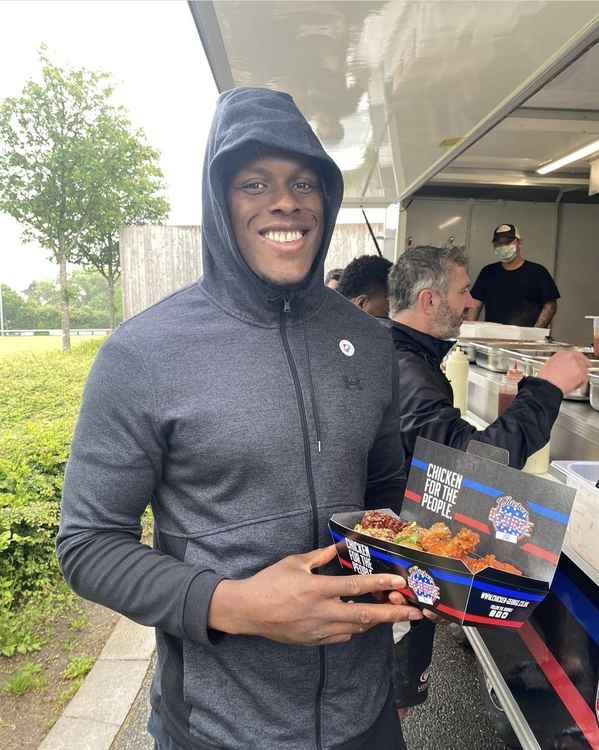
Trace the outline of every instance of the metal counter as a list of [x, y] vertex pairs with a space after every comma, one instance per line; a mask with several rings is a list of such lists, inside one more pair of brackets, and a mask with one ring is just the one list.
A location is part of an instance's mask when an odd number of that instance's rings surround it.
[[[551, 460], [599, 460], [599, 412], [591, 408], [587, 402], [563, 401], [557, 421], [552, 431], [551, 444]], [[468, 407], [471, 412], [487, 423], [493, 422], [497, 417], [498, 390], [503, 376], [471, 364], [469, 373], [468, 394]]]

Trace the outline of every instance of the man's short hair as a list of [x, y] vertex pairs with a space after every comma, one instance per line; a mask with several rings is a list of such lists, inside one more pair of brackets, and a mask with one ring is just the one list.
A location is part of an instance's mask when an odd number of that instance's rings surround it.
[[353, 299], [361, 295], [371, 295], [381, 291], [387, 291], [387, 282], [392, 263], [385, 258], [375, 255], [363, 255], [351, 261], [344, 270], [336, 290], [349, 299]]
[[343, 273], [343, 268], [335, 268], [329, 270], [326, 275], [324, 283], [327, 284], [332, 280], [339, 281]]
[[419, 294], [424, 289], [434, 289], [444, 295], [448, 294], [449, 274], [452, 266], [460, 266], [466, 268], [469, 263], [463, 247], [450, 247], [418, 246], [408, 249], [402, 254], [389, 274], [389, 288], [390, 310], [392, 314], [411, 308], [415, 305]]

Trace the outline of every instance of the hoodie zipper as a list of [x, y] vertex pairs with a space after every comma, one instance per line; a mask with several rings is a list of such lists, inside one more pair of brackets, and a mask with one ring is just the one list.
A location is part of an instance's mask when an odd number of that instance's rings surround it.
[[[312, 527], [313, 549], [318, 548], [319, 540], [319, 529], [315, 490], [312, 466], [310, 445], [308, 429], [308, 423], [303, 395], [296, 364], [289, 345], [287, 330], [287, 316], [291, 309], [289, 298], [284, 297], [280, 320], [280, 332], [285, 353], [289, 364], [294, 385], [299, 409], [304, 445], [304, 453], [306, 470], [312, 514]], [[319, 647], [319, 655], [320, 677], [316, 696], [315, 715], [316, 744], [317, 750], [322, 750], [322, 743], [321, 702], [326, 673], [325, 655], [324, 647]]]

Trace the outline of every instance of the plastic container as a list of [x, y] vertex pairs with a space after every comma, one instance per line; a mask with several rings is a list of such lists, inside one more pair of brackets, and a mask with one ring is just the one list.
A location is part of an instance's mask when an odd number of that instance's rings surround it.
[[523, 374], [513, 363], [504, 376], [498, 390], [498, 417], [501, 417], [511, 405], [518, 392], [518, 382], [523, 378]]
[[452, 386], [454, 407], [459, 409], [462, 415], [467, 412], [469, 359], [465, 353], [456, 345], [448, 355], [445, 366], [445, 373], [447, 378]]
[[593, 322], [593, 350], [595, 355], [599, 356], [599, 316], [584, 316], [588, 319], [591, 319]]

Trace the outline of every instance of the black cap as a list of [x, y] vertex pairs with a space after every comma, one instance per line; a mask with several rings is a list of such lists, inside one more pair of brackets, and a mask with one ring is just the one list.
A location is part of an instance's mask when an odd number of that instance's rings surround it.
[[520, 235], [516, 226], [512, 224], [502, 224], [494, 229], [492, 243], [497, 244], [516, 239], [520, 239]]

